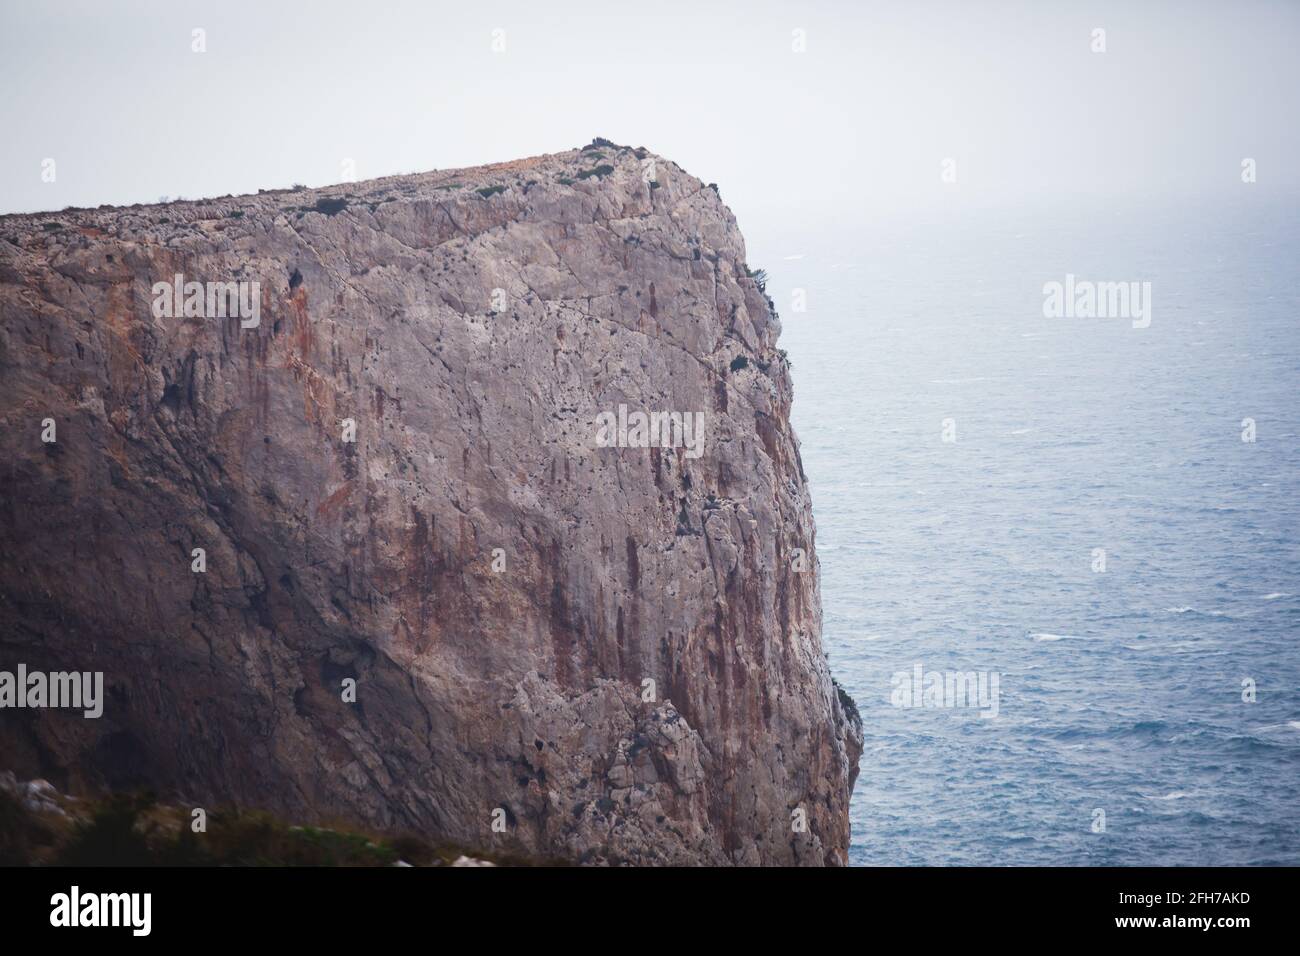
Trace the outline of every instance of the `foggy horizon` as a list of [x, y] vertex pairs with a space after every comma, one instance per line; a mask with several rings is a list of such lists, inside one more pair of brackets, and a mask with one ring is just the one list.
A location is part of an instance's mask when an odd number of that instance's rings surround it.
[[[215, 9], [200, 3], [138, 2], [109, 7], [81, 2], [4, 10], [0, 62], [11, 96], [2, 109], [11, 134], [0, 147], [0, 214], [205, 198], [488, 164], [575, 148], [597, 136], [652, 150], [720, 189], [743, 224], [799, 211], [814, 219], [849, 209], [888, 216], [950, 207], [1240, 195], [1243, 160], [1258, 166], [1253, 191], [1284, 202], [1296, 198], [1300, 65], [1289, 45], [1300, 24], [1296, 5], [1262, 2], [1217, 9], [1207, 3], [1069, 6], [886, 3], [868, 10], [834, 4], [758, 5], [743, 17], [675, 3], [654, 8], [633, 29], [601, 4], [582, 3], [562, 22], [520, 3], [438, 8], [411, 3], [369, 10], [361, 21], [342, 3], [323, 4], [309, 16], [238, 2]], [[116, 76], [114, 83], [87, 87], [86, 75]], [[54, 160], [54, 181], [43, 179], [46, 160]], [[1104, 31], [1104, 52], [1095, 52], [1097, 28]]]

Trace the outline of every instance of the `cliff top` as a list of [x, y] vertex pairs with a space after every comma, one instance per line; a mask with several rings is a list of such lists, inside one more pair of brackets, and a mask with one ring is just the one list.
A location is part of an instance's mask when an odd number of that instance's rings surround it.
[[[300, 214], [317, 211], [331, 216], [351, 206], [364, 206], [373, 212], [383, 204], [453, 197], [462, 198], [477, 192], [484, 199], [513, 190], [525, 191], [549, 182], [578, 189], [594, 184], [623, 164], [665, 160], [644, 148], [619, 145], [598, 137], [585, 147], [485, 165], [402, 174], [312, 188], [299, 185], [283, 189], [269, 189], [250, 194], [191, 199], [180, 198], [164, 202], [116, 206], [107, 204], [92, 208], [68, 207], [62, 210], [0, 215], [0, 228], [17, 226], [23, 232], [38, 222], [48, 233], [69, 227], [85, 229], [104, 225], [108, 220], [129, 223], [132, 230], [146, 224], [184, 223], [225, 218], [237, 219], [256, 214]], [[13, 240], [12, 233], [0, 231], [0, 238]]]

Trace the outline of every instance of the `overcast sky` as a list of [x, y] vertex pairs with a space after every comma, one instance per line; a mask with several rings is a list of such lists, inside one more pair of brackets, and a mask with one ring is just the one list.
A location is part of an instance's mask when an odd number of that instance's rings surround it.
[[[793, 208], [835, 213], [912, 208], [931, 203], [1179, 196], [1239, 189], [1242, 158], [1256, 159], [1259, 191], [1294, 194], [1300, 181], [1300, 3], [1290, 2], [865, 2], [521, 2], [313, 2], [150, 0], [22, 3], [0, 0], [0, 114], [0, 213], [153, 201], [339, 182], [348, 158], [360, 178], [497, 161], [579, 146], [597, 135], [664, 154], [706, 181], [715, 181], [742, 223]], [[194, 29], [205, 30], [206, 53], [192, 52]], [[955, 160], [956, 184], [942, 181], [945, 159]], [[1105, 29], [1105, 53], [1093, 52], [1095, 28]], [[54, 159], [55, 181], [41, 180], [46, 159]], [[796, 30], [805, 31], [806, 51], [795, 52]]]

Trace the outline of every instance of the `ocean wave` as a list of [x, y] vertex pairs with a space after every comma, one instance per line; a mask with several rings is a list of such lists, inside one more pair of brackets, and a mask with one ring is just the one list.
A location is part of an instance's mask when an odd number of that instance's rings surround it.
[[1227, 616], [1226, 612], [1218, 611], [1203, 611], [1194, 607], [1188, 606], [1167, 607], [1163, 610], [1168, 613], [1179, 614], [1192, 614], [1200, 616], [1213, 617], [1223, 617]]
[[1160, 720], [1147, 720], [1125, 725], [1115, 725], [1084, 728], [1078, 727], [1063, 729], [1052, 736], [1057, 740], [1066, 740], [1102, 738], [1112, 739], [1138, 736], [1143, 737], [1154, 737], [1168, 732], [1173, 729], [1170, 724]]
[[1280, 737], [1271, 740], [1257, 736], [1251, 732], [1244, 734], [1229, 734], [1223, 739], [1229, 744], [1249, 754], [1286, 752], [1294, 749], [1296, 745], [1286, 738]]
[[1256, 732], [1263, 733], [1273, 731], [1286, 730], [1300, 732], [1300, 720], [1292, 720], [1282, 723], [1263, 725], [1256, 728]]

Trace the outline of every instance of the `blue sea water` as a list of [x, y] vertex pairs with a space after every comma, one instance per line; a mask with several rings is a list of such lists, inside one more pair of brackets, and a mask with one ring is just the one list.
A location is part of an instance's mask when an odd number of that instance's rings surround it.
[[[900, 222], [863, 222], [756, 235], [750, 264], [767, 268], [795, 378], [794, 420], [813, 497], [824, 604], [824, 637], [831, 667], [861, 709], [867, 739], [852, 805], [852, 864], [1062, 865], [1300, 864], [1300, 211], [1294, 202], [1227, 201], [1219, 203], [963, 211]], [[1086, 280], [1152, 282], [1151, 327], [1136, 330], [1128, 319], [1044, 318], [1043, 285], [1069, 273]], [[1001, 677], [998, 717], [984, 720], [974, 708], [896, 708], [891, 677], [920, 663], [925, 670], [995, 672]], [[957, 442], [941, 441], [942, 420], [954, 420]], [[1256, 421], [1256, 442], [1241, 440], [1245, 418]], [[792, 309], [794, 289], [806, 290], [807, 311]], [[1094, 549], [1106, 550], [1106, 571], [1094, 571]], [[1257, 687], [1255, 703], [1242, 700], [1247, 678]]]

